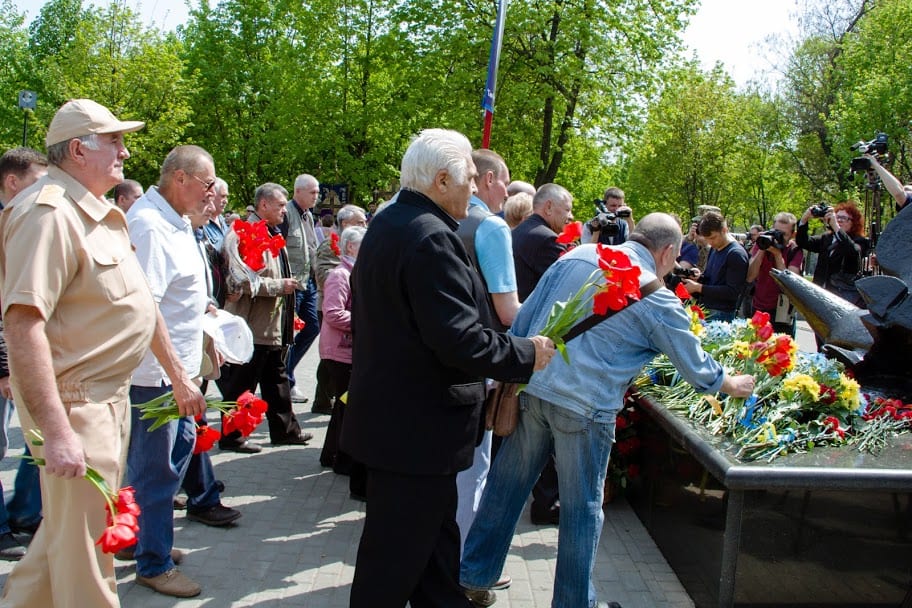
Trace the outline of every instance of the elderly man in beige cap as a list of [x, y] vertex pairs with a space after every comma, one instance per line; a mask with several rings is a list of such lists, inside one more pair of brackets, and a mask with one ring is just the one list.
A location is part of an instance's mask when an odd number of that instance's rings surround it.
[[131, 375], [150, 345], [172, 381], [180, 413], [193, 416], [204, 411], [206, 401], [180, 364], [130, 244], [124, 213], [104, 199], [104, 194], [124, 179], [123, 162], [130, 156], [124, 144], [124, 133], [142, 129], [144, 122], [118, 120], [108, 109], [88, 99], [68, 101], [55, 114], [46, 136], [49, 173], [12, 200], [0, 217], [0, 290], [14, 396], [25, 434], [36, 428], [44, 436], [44, 445], [34, 447], [34, 456], [45, 459], [42, 475], [44, 519], [26, 554], [8, 577], [0, 607], [119, 607], [113, 558], [94, 544], [106, 528], [104, 498], [84, 477], [88, 465], [100, 473], [113, 489], [121, 482], [130, 424], [128, 390]]

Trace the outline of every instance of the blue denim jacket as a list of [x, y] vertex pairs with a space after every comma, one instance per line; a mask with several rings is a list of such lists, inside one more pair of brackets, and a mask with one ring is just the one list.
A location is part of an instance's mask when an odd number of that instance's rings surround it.
[[[684, 378], [700, 392], [714, 393], [720, 389], [724, 376], [723, 368], [702, 350], [699, 340], [690, 330], [690, 321], [679, 299], [669, 290], [662, 288], [639, 302], [619, 312], [566, 344], [571, 363], [567, 365], [560, 355], [555, 356], [547, 368], [534, 374], [526, 390], [533, 395], [584, 416], [591, 416], [599, 412], [615, 412], [622, 407], [624, 393], [646, 364], [660, 353], [666, 353]], [[544, 326], [555, 301], [565, 301], [581, 287], [598, 267], [596, 245], [584, 244], [564, 255], [547, 270], [533, 292], [522, 306], [510, 332], [523, 337], [536, 335]], [[643, 245], [629, 241], [619, 246], [641, 270], [641, 286], [654, 280], [656, 270], [653, 257]]]

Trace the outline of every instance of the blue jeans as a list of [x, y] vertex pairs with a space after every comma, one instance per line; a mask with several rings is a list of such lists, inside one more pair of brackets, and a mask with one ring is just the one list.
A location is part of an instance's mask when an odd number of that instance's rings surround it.
[[[147, 577], [157, 576], [175, 567], [170, 554], [173, 545], [173, 500], [188, 466], [195, 442], [195, 423], [192, 417], [184, 417], [166, 424], [152, 432], [147, 432], [155, 420], [141, 420], [139, 410], [131, 407], [131, 426], [130, 444], [127, 457], [127, 483], [135, 488], [137, 502], [141, 510], [135, 551], [137, 575]], [[132, 404], [144, 403], [171, 390], [171, 386], [153, 387], [130, 386], [130, 400]]]
[[187, 509], [191, 512], [201, 512], [220, 504], [220, 492], [222, 488], [222, 484], [216, 480], [212, 463], [208, 452], [204, 452], [191, 456], [181, 487], [187, 492]]
[[[30, 528], [38, 525], [42, 518], [42, 502], [40, 484], [39, 467], [24, 459], [19, 464], [14, 483], [14, 491], [13, 496], [5, 506], [10, 525], [15, 528]], [[28, 444], [25, 445], [25, 455], [31, 455]]]
[[294, 388], [295, 382], [294, 371], [297, 364], [304, 356], [318, 335], [320, 327], [317, 312], [317, 288], [314, 279], [309, 277], [306, 291], [295, 291], [296, 312], [298, 317], [305, 322], [305, 327], [297, 333], [287, 355], [286, 368], [290, 385]]
[[[37, 466], [23, 459], [19, 464], [15, 480], [13, 496], [8, 504], [4, 504], [2, 483], [0, 486], [0, 535], [5, 534], [11, 531], [11, 525], [15, 527], [29, 527], [40, 522], [42, 505], [40, 492], [39, 471]], [[14, 407], [13, 401], [0, 397], [0, 423], [2, 427], [0, 431], [0, 458], [5, 456], [8, 446], [8, 435], [9, 423]], [[26, 438], [25, 452], [26, 456], [30, 455], [28, 438]]]
[[615, 435], [616, 412], [597, 412], [587, 418], [523, 392], [521, 396], [521, 412], [516, 430], [504, 440], [492, 466], [477, 514], [468, 535], [461, 564], [460, 581], [465, 588], [488, 589], [500, 578], [516, 526], [526, 501], [552, 449], [555, 455], [561, 504], [558, 551], [552, 608], [578, 608], [597, 605], [591, 576], [603, 523], [602, 500], [609, 456]]

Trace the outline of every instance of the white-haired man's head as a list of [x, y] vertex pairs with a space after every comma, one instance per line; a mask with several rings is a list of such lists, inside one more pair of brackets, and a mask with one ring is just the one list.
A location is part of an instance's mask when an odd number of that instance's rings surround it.
[[466, 218], [469, 198], [476, 190], [474, 179], [476, 171], [471, 155], [472, 149], [470, 142], [464, 135], [455, 131], [442, 129], [426, 129], [413, 139], [403, 157], [401, 168], [400, 183], [402, 188], [416, 191], [425, 195], [456, 219]]
[[438, 172], [444, 169], [458, 184], [463, 184], [470, 179], [470, 171], [472, 147], [467, 137], [456, 131], [444, 129], [427, 129], [420, 132], [411, 142], [402, 159], [400, 182], [402, 187], [424, 192], [432, 185]]

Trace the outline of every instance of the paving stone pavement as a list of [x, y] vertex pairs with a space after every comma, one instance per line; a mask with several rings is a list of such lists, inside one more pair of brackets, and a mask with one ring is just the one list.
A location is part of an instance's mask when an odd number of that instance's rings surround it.
[[[319, 465], [318, 459], [329, 416], [310, 414], [309, 404], [296, 404], [296, 411], [303, 429], [316, 435], [308, 447], [269, 447], [265, 424], [251, 438], [265, 447], [260, 454], [246, 455], [212, 450], [217, 477], [226, 484], [222, 503], [241, 510], [244, 516], [229, 528], [214, 528], [187, 520], [183, 511], [175, 511], [175, 546], [188, 552], [180, 570], [200, 583], [204, 591], [196, 598], [182, 600], [165, 596], [136, 585], [134, 564], [116, 561], [119, 594], [124, 608], [271, 607], [340, 608], [347, 606], [365, 505], [349, 498], [347, 477], [340, 477]], [[593, 580], [601, 601], [618, 601], [626, 608], [692, 608], [693, 602], [625, 500], [620, 499], [608, 506]], [[551, 603], [558, 533], [556, 526], [532, 526], [526, 512], [520, 520], [504, 570], [514, 579], [510, 590], [498, 592], [498, 608], [547, 608]], [[11, 489], [22, 441], [17, 419], [13, 419], [9, 454], [0, 464], [0, 477], [6, 490]], [[296, 375], [300, 386], [311, 392], [318, 358], [315, 345], [301, 362]], [[4, 583], [13, 563], [0, 561], [0, 584]]]

